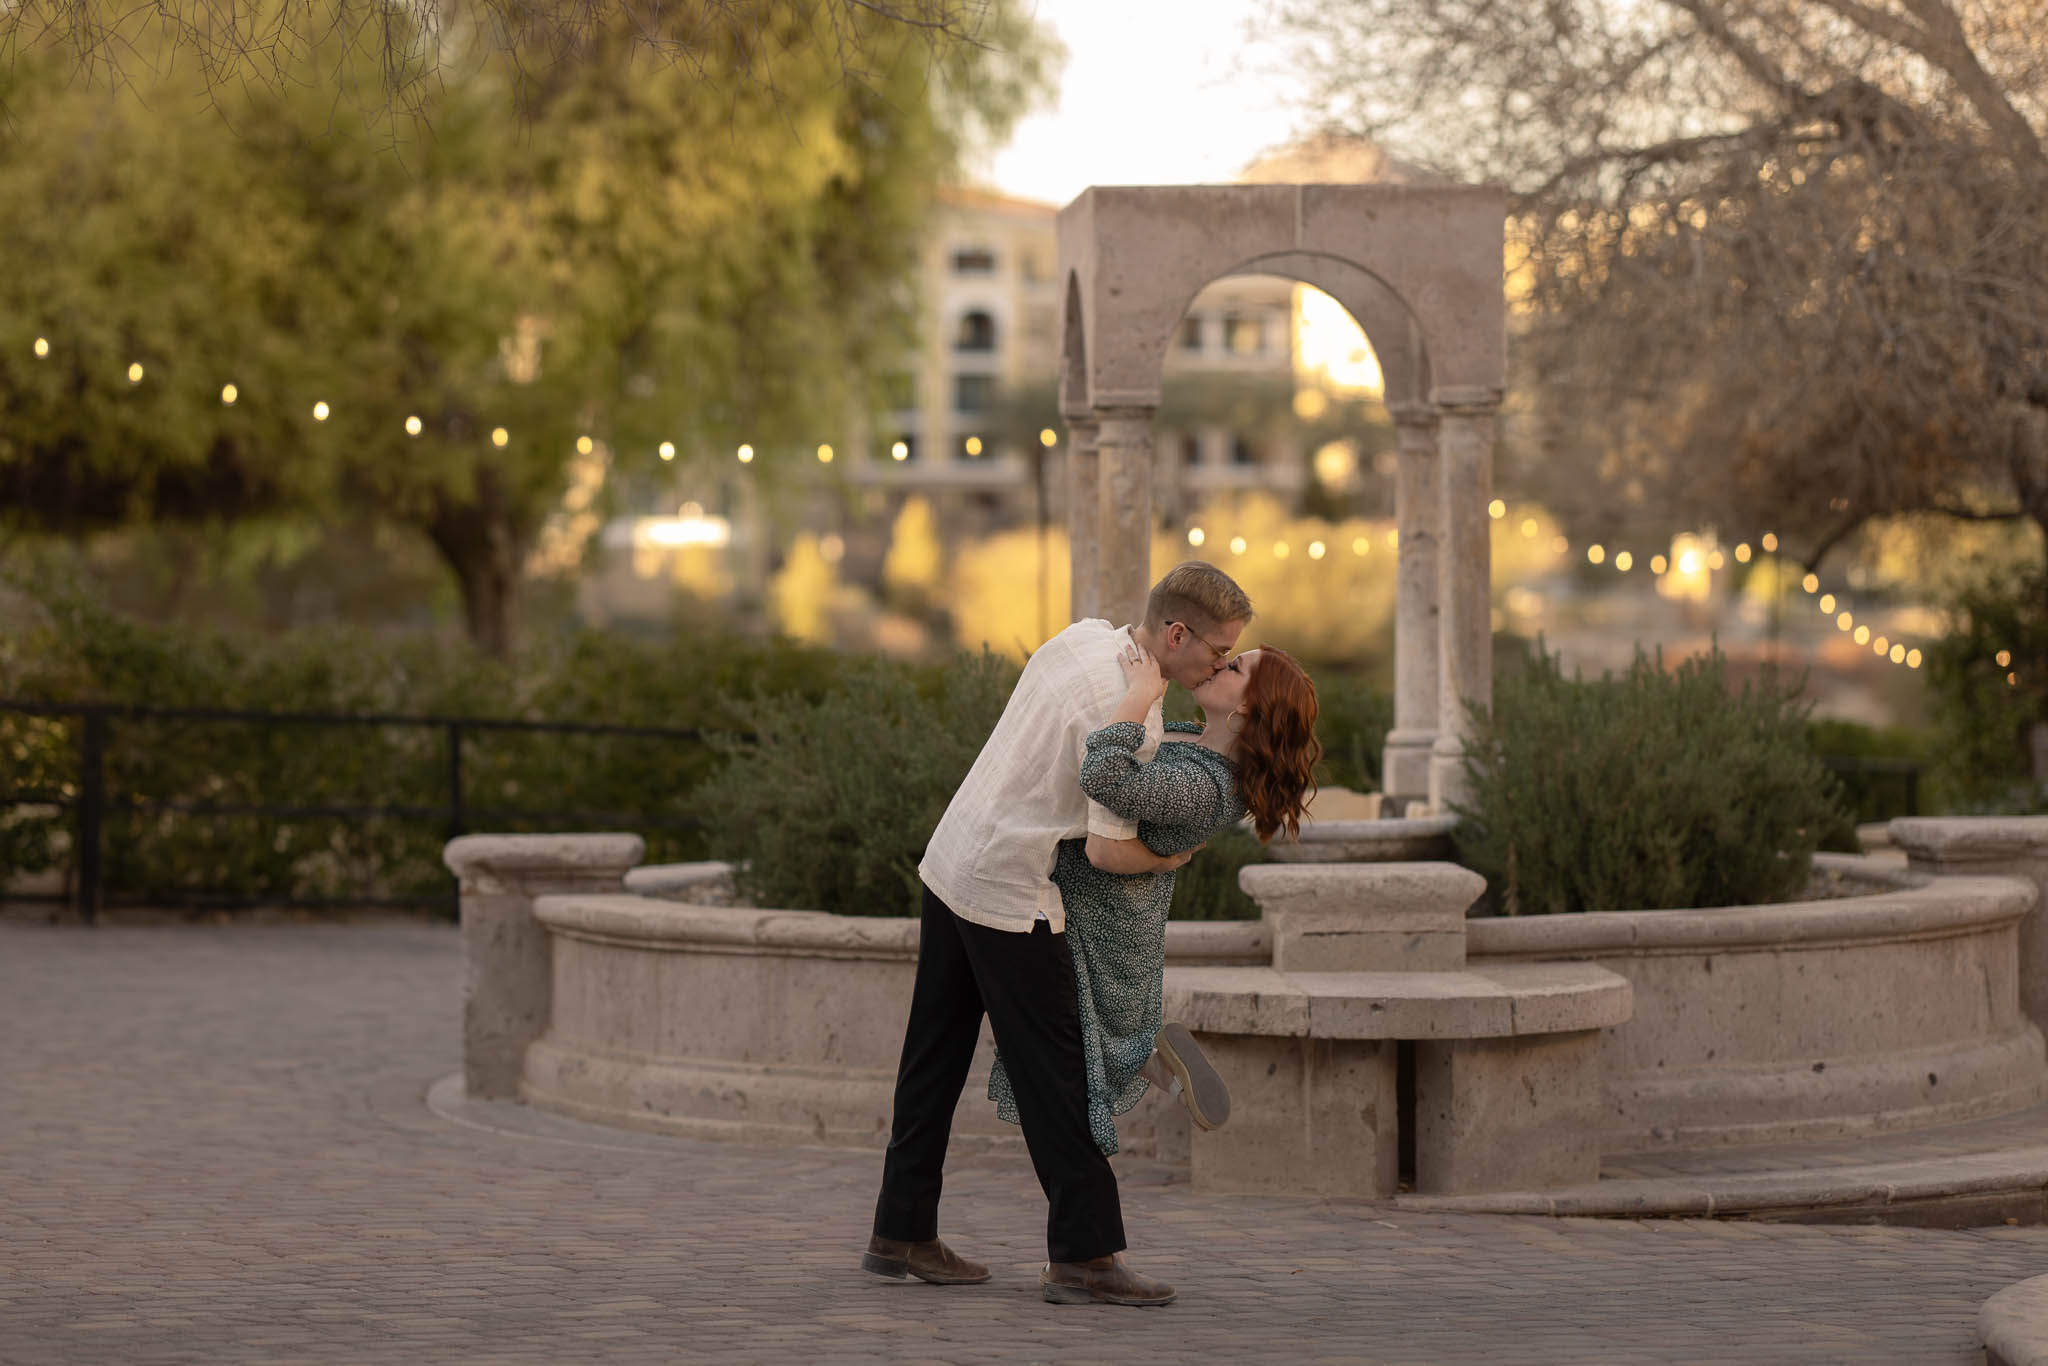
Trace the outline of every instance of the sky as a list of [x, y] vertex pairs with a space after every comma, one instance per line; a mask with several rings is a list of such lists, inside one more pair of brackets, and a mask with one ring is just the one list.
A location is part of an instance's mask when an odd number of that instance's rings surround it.
[[1059, 36], [1068, 53], [1055, 102], [1020, 123], [1012, 140], [983, 167], [980, 180], [1013, 195], [1063, 206], [1091, 184], [1225, 183], [1263, 152], [1288, 140], [1302, 120], [1289, 103], [1293, 92], [1277, 47], [1253, 40], [1250, 23], [1265, 9], [1262, 0], [1034, 0], [1035, 18]]

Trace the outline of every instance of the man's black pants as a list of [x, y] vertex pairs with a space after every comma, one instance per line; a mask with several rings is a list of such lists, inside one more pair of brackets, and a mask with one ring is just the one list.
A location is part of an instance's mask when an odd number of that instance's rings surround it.
[[1049, 1203], [1048, 1254], [1055, 1263], [1084, 1261], [1122, 1251], [1126, 1246], [1115, 1175], [1091, 1136], [1083, 1052], [1072, 960], [1065, 938], [1040, 921], [1029, 934], [992, 929], [963, 920], [926, 887], [923, 895], [920, 953], [894, 1102], [894, 1116], [874, 1226], [876, 1236], [904, 1242], [936, 1238], [944, 1159], [954, 1116], [986, 1012], [1012, 1083], [1027, 1148]]

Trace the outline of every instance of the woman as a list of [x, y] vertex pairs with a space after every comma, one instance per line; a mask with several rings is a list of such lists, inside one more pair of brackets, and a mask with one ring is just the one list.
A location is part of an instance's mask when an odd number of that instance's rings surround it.
[[[1241, 654], [1191, 694], [1205, 714], [1202, 726], [1173, 724], [1150, 763], [1138, 761], [1146, 714], [1167, 688], [1156, 662], [1141, 651], [1129, 661], [1129, 689], [1109, 723], [1089, 736], [1080, 782], [1091, 798], [1140, 827], [1137, 839], [1118, 841], [1094, 835], [1061, 843], [1052, 877], [1061, 890], [1074, 966], [1088, 1077], [1091, 1130], [1105, 1155], [1118, 1151], [1113, 1117], [1135, 1107], [1150, 1083], [1179, 1096], [1198, 1125], [1213, 1129], [1228, 1117], [1228, 1094], [1181, 1024], [1162, 1026], [1164, 933], [1177, 867], [1212, 835], [1250, 814], [1259, 840], [1297, 833], [1321, 751], [1315, 735], [1315, 687], [1290, 655], [1268, 646]], [[1009, 1080], [998, 1055], [988, 1089], [1003, 1119], [1018, 1122]]]

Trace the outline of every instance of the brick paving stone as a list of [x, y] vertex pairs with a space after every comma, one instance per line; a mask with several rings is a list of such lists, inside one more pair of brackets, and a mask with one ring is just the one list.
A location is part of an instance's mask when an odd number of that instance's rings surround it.
[[965, 1157], [949, 1170], [945, 1234], [997, 1270], [989, 1286], [944, 1288], [877, 1281], [856, 1270], [879, 1174], [877, 1153], [694, 1143], [536, 1120], [517, 1132], [453, 1122], [427, 1108], [427, 1087], [458, 1069], [460, 950], [452, 928], [411, 924], [58, 928], [7, 923], [0, 938], [0, 1363], [507, 1362], [1157, 1362], [1295, 1359], [1336, 1364], [1976, 1362], [1975, 1307], [2004, 1284], [2048, 1271], [2048, 1230], [2001, 1227], [1971, 1232], [1679, 1221], [1565, 1221], [1413, 1212], [1365, 1203], [1199, 1196], [1165, 1168], [1121, 1162], [1134, 1264], [1175, 1280], [1183, 1299], [1165, 1310], [1054, 1307], [1037, 1298], [1044, 1204], [1022, 1159]]

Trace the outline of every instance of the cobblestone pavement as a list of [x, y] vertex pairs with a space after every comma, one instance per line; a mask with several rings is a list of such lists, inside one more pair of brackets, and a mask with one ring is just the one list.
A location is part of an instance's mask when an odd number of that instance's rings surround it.
[[872, 1280], [855, 1269], [878, 1176], [874, 1153], [733, 1147], [572, 1129], [593, 1142], [488, 1131], [438, 1117], [422, 1101], [429, 1083], [456, 1070], [460, 958], [452, 929], [413, 925], [70, 928], [0, 924], [0, 1362], [1100, 1361], [1958, 1363], [1980, 1360], [1972, 1327], [1978, 1302], [2007, 1283], [2048, 1270], [2048, 1230], [1928, 1231], [1671, 1222], [1635, 1223], [1406, 1214], [1381, 1206], [1197, 1196], [1155, 1167], [1126, 1171], [1126, 1210], [1138, 1266], [1178, 1283], [1182, 1302], [1164, 1310], [1048, 1307], [1035, 1293], [1044, 1205], [1022, 1159], [966, 1159], [951, 1175], [946, 1234], [998, 1268], [992, 1285], [945, 1289]]

